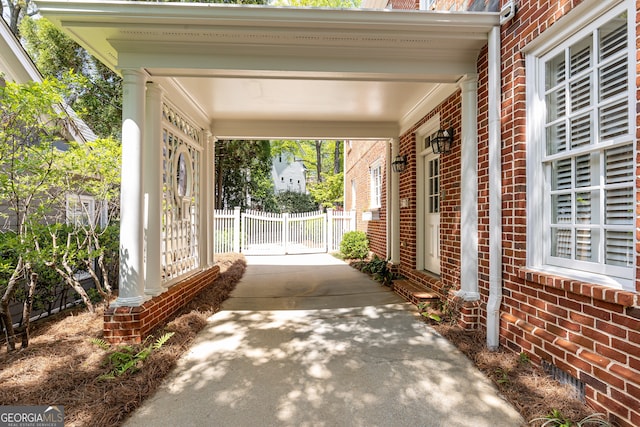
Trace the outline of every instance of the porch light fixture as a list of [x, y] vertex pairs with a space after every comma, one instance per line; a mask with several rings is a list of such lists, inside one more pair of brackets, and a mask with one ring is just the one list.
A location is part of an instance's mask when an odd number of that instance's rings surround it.
[[393, 171], [399, 173], [403, 172], [406, 168], [407, 164], [407, 156], [405, 155], [398, 155], [392, 163], [392, 167]]
[[453, 138], [454, 132], [453, 127], [450, 127], [446, 129], [440, 129], [436, 132], [435, 136], [431, 137], [431, 146], [434, 154], [445, 154], [450, 152], [452, 148], [453, 142]]

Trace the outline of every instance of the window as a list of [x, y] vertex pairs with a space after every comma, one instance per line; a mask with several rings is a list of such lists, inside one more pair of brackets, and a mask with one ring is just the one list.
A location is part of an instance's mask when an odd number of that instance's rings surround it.
[[[540, 128], [536, 141], [540, 144], [535, 162], [538, 166], [538, 184], [529, 186], [528, 200], [542, 199], [541, 208], [531, 202], [530, 212], [540, 220], [529, 224], [535, 230], [539, 224], [544, 233], [544, 245], [535, 244], [535, 231], [530, 231], [530, 240], [540, 253], [538, 260], [543, 266], [564, 269], [564, 273], [578, 272], [603, 276], [592, 281], [607, 283], [615, 282], [626, 288], [634, 275], [635, 258], [634, 243], [635, 216], [634, 147], [635, 118], [632, 101], [635, 97], [634, 79], [629, 68], [635, 53], [635, 38], [631, 34], [626, 8], [617, 7], [582, 27], [563, 44], [536, 58], [537, 81], [535, 98], [544, 106], [544, 114], [536, 122]], [[537, 194], [535, 187], [545, 189]]]
[[435, 0], [420, 0], [419, 7], [420, 10], [434, 10], [435, 8], [434, 6]]
[[94, 198], [90, 196], [71, 194], [66, 195], [66, 220], [67, 224], [82, 225], [91, 225], [95, 224], [96, 218], [96, 213], [95, 209], [96, 205]]
[[377, 163], [370, 167], [370, 208], [381, 208], [382, 177], [382, 168], [380, 163]]
[[352, 210], [356, 210], [357, 206], [357, 190], [356, 183], [355, 179], [351, 179], [351, 208]]

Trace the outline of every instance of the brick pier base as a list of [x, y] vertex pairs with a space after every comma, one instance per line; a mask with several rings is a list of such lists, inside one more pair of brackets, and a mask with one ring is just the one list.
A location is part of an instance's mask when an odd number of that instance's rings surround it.
[[462, 328], [466, 330], [477, 330], [480, 326], [480, 312], [482, 305], [480, 301], [473, 301], [471, 302], [461, 302], [460, 309], [460, 316], [458, 321], [458, 325]]
[[195, 274], [174, 285], [162, 294], [154, 297], [140, 306], [134, 307], [112, 307], [105, 311], [103, 331], [105, 340], [113, 344], [126, 343], [141, 343], [153, 329], [163, 323], [173, 314], [188, 303], [201, 291], [209, 285], [213, 283], [218, 276], [220, 270], [217, 265], [207, 270]]

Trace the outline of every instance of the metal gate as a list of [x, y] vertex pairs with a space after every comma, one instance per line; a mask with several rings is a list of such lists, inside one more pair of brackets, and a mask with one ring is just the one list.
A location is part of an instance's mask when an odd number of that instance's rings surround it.
[[229, 252], [241, 252], [248, 255], [274, 255], [330, 252], [338, 249], [344, 233], [355, 229], [355, 212], [334, 211], [330, 209], [325, 213], [320, 211], [292, 214], [287, 213], [279, 214], [249, 210], [242, 213], [238, 207], [233, 210], [215, 210], [215, 224], [214, 249], [216, 253]]

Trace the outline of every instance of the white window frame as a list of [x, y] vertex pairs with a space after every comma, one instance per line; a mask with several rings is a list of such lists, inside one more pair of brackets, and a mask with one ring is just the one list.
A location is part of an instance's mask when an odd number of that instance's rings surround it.
[[370, 165], [370, 209], [377, 209], [381, 208], [382, 196], [382, 164], [379, 160]]
[[[613, 2], [585, 1], [556, 23], [524, 49], [526, 56], [527, 84], [527, 219], [527, 264], [528, 268], [590, 283], [600, 284], [620, 289], [635, 290], [635, 252], [632, 261], [633, 265], [626, 267], [614, 267], [601, 263], [573, 261], [562, 263], [550, 256], [551, 252], [550, 197], [551, 189], [549, 165], [554, 156], [547, 156], [545, 142], [545, 118], [546, 112], [544, 79], [545, 75], [544, 60], [552, 57], [560, 51], [574, 44], [626, 10], [629, 17], [627, 23], [628, 45], [628, 68], [629, 100], [628, 104], [630, 123], [629, 135], [623, 135], [605, 143], [595, 144], [600, 149], [631, 143], [634, 150], [632, 158], [636, 159], [635, 126], [636, 62], [635, 3], [629, 0]], [[635, 220], [631, 227], [635, 240]], [[637, 192], [634, 181], [634, 201]]]
[[351, 179], [351, 210], [356, 210], [357, 208], [357, 190], [356, 181], [355, 179]]
[[[66, 223], [71, 225], [80, 223], [85, 225], [94, 226], [96, 220], [97, 218], [100, 225], [101, 223], [100, 218], [96, 216], [96, 201], [93, 196], [67, 193], [66, 198]], [[84, 206], [88, 206], [85, 210]], [[83, 221], [86, 219], [87, 222]]]
[[431, 9], [435, 2], [435, 0], [420, 0], [419, 5], [419, 10], [431, 10]]

